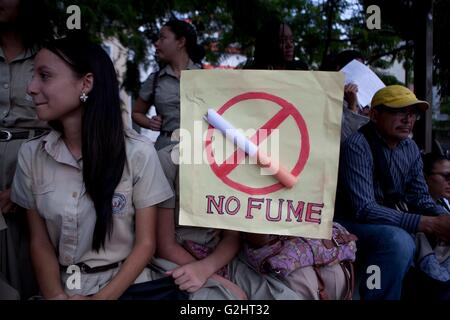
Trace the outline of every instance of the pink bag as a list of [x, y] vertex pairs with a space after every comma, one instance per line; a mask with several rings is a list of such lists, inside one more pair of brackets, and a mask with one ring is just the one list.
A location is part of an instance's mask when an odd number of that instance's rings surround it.
[[[284, 278], [292, 272], [300, 268], [311, 266], [315, 269], [319, 282], [324, 287], [318, 268], [329, 265], [341, 264], [343, 270], [348, 281], [348, 288], [353, 289], [353, 284], [354, 280], [352, 263], [355, 259], [357, 237], [347, 231], [344, 227], [337, 223], [333, 223], [332, 236], [332, 240], [322, 239], [313, 239], [297, 237], [293, 237], [277, 236], [274, 240], [263, 246], [258, 248], [253, 248], [247, 245], [244, 248], [248, 263], [261, 273], [275, 273]], [[346, 296], [351, 296], [351, 290]]]

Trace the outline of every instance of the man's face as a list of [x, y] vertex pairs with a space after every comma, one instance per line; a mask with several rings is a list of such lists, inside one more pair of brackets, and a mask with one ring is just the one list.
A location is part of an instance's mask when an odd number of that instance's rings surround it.
[[375, 122], [377, 128], [380, 134], [389, 142], [397, 143], [409, 137], [413, 129], [415, 122], [419, 116], [419, 110], [417, 106], [410, 106], [403, 108], [376, 107], [372, 109], [371, 117], [372, 121]]

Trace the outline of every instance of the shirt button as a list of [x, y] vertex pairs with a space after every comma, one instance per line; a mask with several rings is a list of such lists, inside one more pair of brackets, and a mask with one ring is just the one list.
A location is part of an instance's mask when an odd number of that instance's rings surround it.
[[3, 87], [5, 88], [3, 89], [8, 89], [9, 88], [9, 84], [8, 83], [4, 83]]
[[73, 192], [72, 195], [73, 198], [77, 198], [78, 195], [77, 192]]

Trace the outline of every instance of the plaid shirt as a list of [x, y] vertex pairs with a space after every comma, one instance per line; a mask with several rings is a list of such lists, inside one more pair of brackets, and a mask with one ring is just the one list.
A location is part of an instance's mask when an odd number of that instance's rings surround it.
[[389, 148], [380, 136], [378, 141], [383, 147], [383, 151], [389, 165], [387, 169], [393, 178], [396, 190], [402, 190], [404, 202], [408, 205], [409, 212], [402, 212], [382, 205], [383, 191], [379, 179], [374, 177], [374, 164], [370, 146], [362, 133], [356, 132], [345, 140], [341, 148], [341, 154], [339, 176], [337, 206], [337, 215], [344, 218], [352, 218], [364, 223], [385, 224], [402, 227], [409, 232], [416, 233], [421, 215], [438, 215], [445, 214], [445, 209], [434, 202], [429, 193], [422, 171], [423, 166], [419, 150], [415, 142], [408, 138], [402, 141], [394, 148]]

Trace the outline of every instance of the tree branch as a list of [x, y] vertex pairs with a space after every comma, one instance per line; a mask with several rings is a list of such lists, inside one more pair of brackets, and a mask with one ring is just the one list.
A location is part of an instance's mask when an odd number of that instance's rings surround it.
[[370, 64], [378, 60], [383, 57], [391, 55], [394, 55], [402, 51], [413, 47], [413, 42], [411, 41], [403, 45], [392, 50], [380, 53], [370, 57], [369, 59], [368, 57], [368, 64]]
[[324, 49], [322, 57], [322, 64], [324, 63], [326, 58], [328, 54], [329, 48], [331, 43], [332, 31], [334, 21], [334, 12], [337, 5], [337, 1], [340, 1], [338, 0], [328, 0], [325, 5], [324, 10], [327, 17], [327, 29], [325, 42]]

